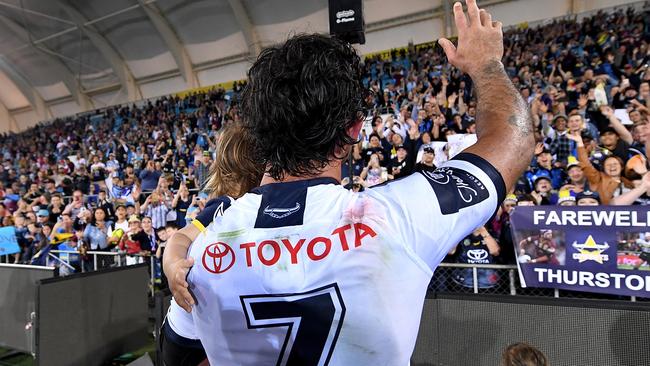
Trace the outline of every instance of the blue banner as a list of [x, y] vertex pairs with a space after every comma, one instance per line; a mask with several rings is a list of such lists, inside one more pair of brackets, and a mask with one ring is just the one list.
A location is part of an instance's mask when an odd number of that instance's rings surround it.
[[513, 239], [519, 270], [520, 280], [523, 287], [541, 287], [631, 296], [650, 297], [650, 217], [648, 208], [640, 206], [594, 206], [572, 207], [549, 206], [547, 207], [516, 207], [511, 216]]
[[0, 228], [0, 255], [5, 255], [12, 254], [20, 252], [20, 248], [17, 242], [15, 228], [16, 227], [4, 227]]

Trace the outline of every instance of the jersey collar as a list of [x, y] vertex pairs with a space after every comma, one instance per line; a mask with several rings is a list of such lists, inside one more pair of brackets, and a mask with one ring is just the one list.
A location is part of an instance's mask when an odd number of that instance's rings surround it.
[[291, 187], [310, 187], [318, 185], [325, 185], [329, 184], [340, 185], [340, 182], [335, 179], [331, 177], [321, 177], [309, 179], [292, 181], [288, 182], [281, 182], [266, 184], [266, 185], [254, 188], [249, 193], [262, 194], [270, 190], [279, 189], [277, 188], [287, 189]]

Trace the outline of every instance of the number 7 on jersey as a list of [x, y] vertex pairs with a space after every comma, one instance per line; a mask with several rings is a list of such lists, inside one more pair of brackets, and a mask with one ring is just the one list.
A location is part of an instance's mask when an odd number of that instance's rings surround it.
[[287, 327], [287, 332], [277, 362], [277, 366], [323, 366], [328, 365], [342, 326], [346, 310], [338, 287], [336, 283], [306, 292], [291, 294], [254, 295], [240, 296], [247, 323], [248, 329], [254, 329], [276, 327]]

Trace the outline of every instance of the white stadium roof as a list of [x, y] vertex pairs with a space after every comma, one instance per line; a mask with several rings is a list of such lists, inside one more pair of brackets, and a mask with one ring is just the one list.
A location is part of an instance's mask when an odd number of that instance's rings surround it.
[[[132, 101], [243, 78], [250, 60], [265, 46], [285, 39], [293, 32], [328, 32], [327, 0], [4, 0], [0, 0], [0, 131], [23, 129], [39, 121], [124, 102]], [[367, 27], [367, 44], [359, 49], [364, 53], [433, 40], [450, 31], [445, 22], [443, 0], [364, 0], [365, 16]], [[540, 19], [629, 2], [620, 0], [544, 0], [487, 0], [479, 2], [505, 14], [505, 24]]]

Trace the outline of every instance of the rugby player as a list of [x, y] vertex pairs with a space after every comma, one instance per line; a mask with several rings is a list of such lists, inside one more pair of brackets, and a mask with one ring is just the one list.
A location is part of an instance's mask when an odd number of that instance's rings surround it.
[[650, 260], [650, 232], [646, 232], [643, 239], [640, 238], [636, 240], [636, 242], [640, 249], [640, 252], [638, 256], [639, 259], [635, 265], [633, 269], [638, 270], [642, 266], [647, 266]]
[[214, 217], [204, 236], [200, 234], [189, 249], [195, 264], [187, 277], [196, 300], [192, 311], [193, 325], [212, 365], [407, 365], [414, 346], [426, 289], [435, 267], [458, 241], [488, 220], [533, 157], [533, 125], [526, 104], [510, 81], [500, 60], [503, 54], [502, 28], [486, 11], [478, 9], [475, 0], [467, 0], [467, 16], [459, 3], [454, 4], [454, 14], [459, 36], [457, 48], [446, 38], [439, 41], [450, 62], [472, 77], [478, 97], [477, 126], [478, 142], [433, 172], [420, 172], [360, 193], [349, 192], [340, 186], [341, 159], [346, 156], [360, 131], [366, 94], [361, 81], [360, 59], [353, 49], [342, 41], [319, 35], [297, 35], [283, 44], [263, 51], [248, 73], [248, 83], [242, 95], [242, 117], [256, 141], [256, 155], [267, 167], [260, 186], [233, 202], [223, 216]]

